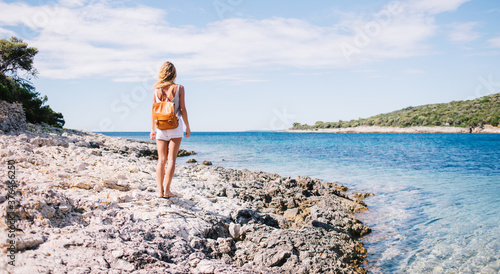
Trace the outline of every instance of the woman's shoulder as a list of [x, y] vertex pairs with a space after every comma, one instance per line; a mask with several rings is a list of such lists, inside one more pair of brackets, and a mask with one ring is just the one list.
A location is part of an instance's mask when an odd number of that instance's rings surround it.
[[153, 96], [155, 96], [159, 98], [161, 98], [161, 97], [163, 93], [162, 89], [157, 87], [154, 87], [153, 92]]
[[161, 94], [165, 91], [172, 90], [175, 92], [175, 89], [177, 89], [177, 87], [180, 92], [184, 92], [184, 86], [179, 84], [176, 84], [165, 87], [154, 87], [153, 90], [154, 93]]
[[175, 84], [178, 86], [178, 89], [180, 93], [184, 92], [184, 86], [179, 84]]

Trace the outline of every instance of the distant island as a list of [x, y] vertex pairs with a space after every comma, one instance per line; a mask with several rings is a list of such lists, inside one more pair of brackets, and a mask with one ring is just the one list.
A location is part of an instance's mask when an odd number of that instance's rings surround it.
[[349, 133], [353, 132], [358, 133], [365, 132], [386, 133], [500, 133], [500, 93], [494, 94], [467, 101], [453, 101], [449, 103], [436, 104], [432, 104], [414, 107], [408, 107], [403, 109], [388, 113], [376, 115], [368, 118], [347, 121], [329, 122], [318, 121], [313, 125], [301, 124], [296, 122], [287, 132], [328, 132]]

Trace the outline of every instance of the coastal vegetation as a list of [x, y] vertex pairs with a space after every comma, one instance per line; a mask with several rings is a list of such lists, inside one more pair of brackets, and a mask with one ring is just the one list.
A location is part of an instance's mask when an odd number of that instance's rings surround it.
[[471, 100], [461, 101], [453, 101], [449, 103], [436, 104], [432, 104], [414, 107], [408, 107], [403, 109], [388, 113], [376, 115], [368, 118], [346, 121], [328, 122], [318, 121], [313, 125], [294, 123], [291, 130], [304, 130], [324, 128], [347, 128], [361, 126], [407, 127], [420, 126], [439, 126], [462, 127], [482, 127], [485, 125], [498, 126], [500, 121], [500, 93], [490, 95]]
[[12, 103], [16, 102], [22, 104], [27, 122], [35, 124], [46, 124], [62, 128], [65, 122], [62, 114], [54, 111], [46, 104], [48, 99], [47, 96], [41, 96], [29, 80], [37, 75], [37, 71], [33, 64], [34, 57], [38, 52], [37, 48], [30, 47], [22, 40], [12, 36], [9, 40], [5, 39], [0, 39], [0, 100]]

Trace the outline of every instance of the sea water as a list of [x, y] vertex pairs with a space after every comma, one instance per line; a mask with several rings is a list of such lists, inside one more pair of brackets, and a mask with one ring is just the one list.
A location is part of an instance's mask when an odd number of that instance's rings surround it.
[[[194, 158], [200, 162], [208, 159], [215, 165], [238, 169], [261, 170], [286, 176], [305, 175], [332, 182], [337, 181], [349, 187], [349, 191], [370, 192], [376, 195], [365, 199], [369, 209], [355, 216], [372, 228], [373, 232], [361, 239], [368, 250], [366, 268], [372, 273], [429, 273], [499, 273], [500, 266], [500, 135], [490, 134], [347, 134], [256, 132], [195, 132], [188, 138], [183, 139], [181, 147], [199, 153], [187, 158], [178, 158], [178, 164], [184, 164], [187, 159]], [[121, 132], [104, 134], [147, 141], [150, 133], [128, 133]]]

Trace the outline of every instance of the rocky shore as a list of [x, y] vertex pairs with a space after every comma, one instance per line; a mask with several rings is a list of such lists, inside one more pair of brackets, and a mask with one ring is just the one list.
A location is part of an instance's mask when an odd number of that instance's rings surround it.
[[[366, 252], [359, 238], [370, 232], [369, 228], [353, 217], [353, 213], [367, 209], [361, 198], [367, 195], [348, 195], [344, 186], [307, 177], [290, 178], [258, 171], [239, 170], [195, 164], [177, 166], [171, 189], [180, 196], [169, 199], [156, 198], [155, 161], [155, 144], [112, 137], [86, 132], [29, 125], [25, 129], [9, 126], [10, 132], [0, 134], [0, 171], [3, 179], [0, 185], [0, 246], [3, 253], [0, 262], [7, 273], [361, 273], [366, 272], [362, 267]], [[15, 171], [16, 186], [10, 185], [6, 175], [12, 166]], [[12, 258], [6, 256], [14, 249], [15, 267], [9, 264]], [[14, 223], [8, 221], [11, 216], [17, 217]], [[10, 243], [15, 240], [15, 250]]]
[[311, 130], [285, 130], [281, 132], [287, 132], [308, 133], [312, 132], [325, 133], [496, 133], [500, 133], [500, 127], [486, 126], [482, 128], [471, 128], [449, 127], [442, 126], [428, 127], [423, 126], [402, 128], [398, 127], [391, 127], [369, 126], [357, 126], [359, 127], [343, 128], [323, 128]]

